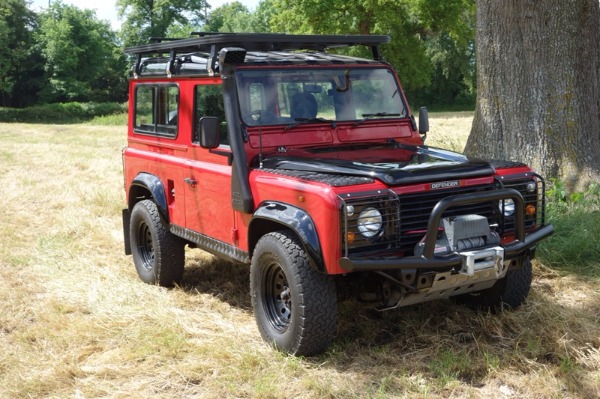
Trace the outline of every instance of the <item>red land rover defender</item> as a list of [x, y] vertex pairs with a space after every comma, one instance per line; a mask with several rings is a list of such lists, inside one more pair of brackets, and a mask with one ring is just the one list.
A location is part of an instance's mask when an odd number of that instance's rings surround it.
[[[148, 283], [169, 287], [183, 279], [185, 246], [197, 247], [235, 263], [250, 264], [250, 291], [257, 324], [263, 338], [285, 352], [310, 356], [325, 350], [335, 335], [337, 301], [352, 298], [371, 303], [381, 311], [449, 296], [473, 306], [494, 310], [521, 305], [529, 292], [536, 244], [554, 231], [544, 220], [544, 180], [524, 164], [507, 161], [486, 161], [423, 145], [428, 126], [426, 109], [421, 109], [418, 127], [393, 68], [381, 59], [379, 45], [389, 42], [389, 36], [331, 36], [260, 34], [200, 34], [188, 39], [163, 39], [125, 50], [136, 59], [129, 88], [128, 146], [123, 153], [127, 207], [123, 212], [126, 254], [132, 254], [139, 277]], [[372, 60], [345, 56], [325, 51], [348, 46], [366, 46], [372, 52]]]

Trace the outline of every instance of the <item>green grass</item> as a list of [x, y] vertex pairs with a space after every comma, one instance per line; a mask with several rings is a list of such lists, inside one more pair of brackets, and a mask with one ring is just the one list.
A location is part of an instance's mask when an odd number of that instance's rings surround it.
[[540, 245], [538, 255], [541, 261], [546, 265], [561, 271], [570, 273], [584, 277], [600, 278], [600, 185], [592, 185], [586, 192], [568, 194], [560, 181], [553, 181], [548, 192], [548, 204], [547, 209], [548, 221], [554, 225], [555, 233]]
[[108, 115], [100, 116], [96, 116], [90, 121], [86, 123], [92, 125], [109, 126], [127, 126], [128, 116], [126, 112], [119, 113]]

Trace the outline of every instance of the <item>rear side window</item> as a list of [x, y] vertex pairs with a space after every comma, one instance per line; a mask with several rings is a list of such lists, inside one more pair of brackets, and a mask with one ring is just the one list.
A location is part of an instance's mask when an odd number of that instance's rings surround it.
[[173, 138], [177, 136], [178, 116], [179, 88], [175, 85], [147, 85], [145, 84], [136, 86], [135, 93], [135, 110], [134, 131], [139, 133]]

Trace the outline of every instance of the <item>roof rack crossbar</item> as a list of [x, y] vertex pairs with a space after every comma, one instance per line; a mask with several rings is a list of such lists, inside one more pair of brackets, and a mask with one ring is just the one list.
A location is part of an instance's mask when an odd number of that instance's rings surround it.
[[160, 43], [166, 41], [172, 41], [181, 40], [178, 38], [173, 38], [155, 37], [149, 37], [148, 42], [149, 43]]
[[218, 32], [210, 32], [198, 31], [194, 31], [192, 32], [191, 32], [190, 36], [195, 36], [202, 37], [206, 36], [222, 34]]

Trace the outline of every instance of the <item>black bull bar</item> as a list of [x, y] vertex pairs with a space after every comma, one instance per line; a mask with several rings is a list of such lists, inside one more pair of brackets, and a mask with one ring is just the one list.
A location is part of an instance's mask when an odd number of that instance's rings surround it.
[[346, 271], [379, 271], [409, 269], [445, 269], [462, 265], [463, 257], [457, 252], [444, 255], [434, 255], [439, 224], [443, 214], [448, 208], [496, 200], [512, 199], [516, 205], [515, 218], [515, 241], [504, 245], [504, 259], [510, 260], [521, 256], [540, 241], [552, 234], [554, 230], [552, 225], [544, 225], [526, 235], [524, 221], [524, 200], [521, 194], [513, 189], [500, 189], [491, 192], [450, 196], [441, 200], [435, 205], [429, 218], [422, 256], [371, 258], [356, 258], [342, 257], [339, 261], [340, 266]]

